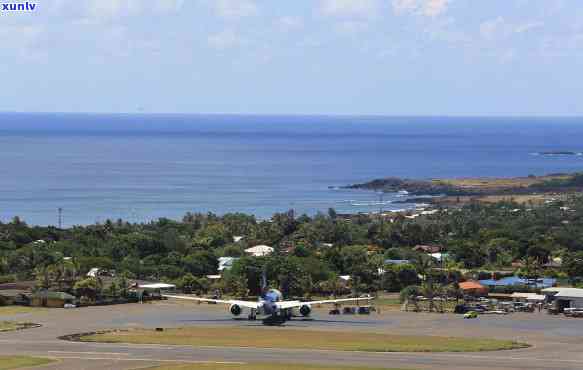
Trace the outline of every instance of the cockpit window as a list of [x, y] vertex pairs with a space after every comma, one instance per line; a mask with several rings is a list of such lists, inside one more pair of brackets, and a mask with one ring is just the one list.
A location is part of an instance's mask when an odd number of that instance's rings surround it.
[[278, 290], [274, 289], [270, 289], [265, 295], [264, 299], [268, 301], [275, 302], [281, 301], [282, 295]]

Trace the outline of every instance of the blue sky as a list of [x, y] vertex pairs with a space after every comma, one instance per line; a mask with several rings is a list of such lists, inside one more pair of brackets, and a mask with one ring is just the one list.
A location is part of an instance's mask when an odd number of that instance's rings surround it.
[[0, 111], [227, 113], [262, 114], [369, 114], [392, 115], [583, 115], [583, 0], [124, 0], [38, 0], [34, 13], [0, 13]]

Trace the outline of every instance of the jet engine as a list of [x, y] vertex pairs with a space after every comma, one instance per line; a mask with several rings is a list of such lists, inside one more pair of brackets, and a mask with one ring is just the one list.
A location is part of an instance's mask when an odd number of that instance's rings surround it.
[[300, 307], [299, 311], [302, 316], [306, 317], [310, 315], [311, 311], [311, 307], [307, 305], [304, 305]]
[[242, 310], [240, 306], [236, 304], [234, 304], [230, 306], [230, 310], [231, 314], [235, 316], [239, 316], [242, 312]]

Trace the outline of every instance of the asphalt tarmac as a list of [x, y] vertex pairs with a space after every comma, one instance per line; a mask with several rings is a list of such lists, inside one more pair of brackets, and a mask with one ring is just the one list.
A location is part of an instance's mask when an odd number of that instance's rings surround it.
[[[225, 307], [221, 306], [168, 301], [152, 304], [46, 310], [32, 314], [0, 316], [0, 320], [14, 320], [40, 323], [43, 327], [15, 332], [0, 333], [0, 355], [31, 355], [56, 358], [60, 361], [45, 369], [100, 370], [120, 370], [142, 368], [162, 363], [190, 363], [213, 362], [254, 363], [260, 362], [338, 365], [350, 365], [386, 368], [452, 370], [533, 370], [552, 369], [583, 370], [583, 320], [539, 313], [518, 313], [505, 316], [482, 316], [473, 320], [464, 320], [460, 315], [446, 314], [423, 314], [388, 311], [368, 316], [329, 316], [326, 310], [316, 310], [311, 321], [298, 320], [286, 323], [285, 330], [308, 329], [328, 332], [332, 336], [334, 331], [376, 332], [400, 335], [430, 335], [511, 339], [532, 344], [531, 348], [518, 350], [474, 353], [377, 353], [310, 350], [238, 348], [82, 343], [59, 340], [60, 336], [77, 333], [118, 328], [205, 326], [248, 326], [264, 328], [259, 322], [233, 320]], [[267, 336], [271, 328], [265, 327]]]

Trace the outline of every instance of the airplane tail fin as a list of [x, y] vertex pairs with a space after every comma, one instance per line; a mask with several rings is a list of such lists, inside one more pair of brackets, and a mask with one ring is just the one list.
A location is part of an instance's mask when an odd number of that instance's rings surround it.
[[262, 292], [265, 292], [267, 289], [267, 277], [266, 268], [264, 267], [262, 271], [261, 282], [261, 288]]

